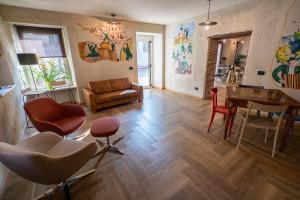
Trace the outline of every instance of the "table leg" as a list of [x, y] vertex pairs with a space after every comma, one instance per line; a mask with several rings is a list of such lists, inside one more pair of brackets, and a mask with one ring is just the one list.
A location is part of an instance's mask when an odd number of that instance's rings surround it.
[[283, 133], [283, 136], [279, 150], [282, 151], [284, 150], [286, 141], [289, 134], [290, 127], [292, 126], [294, 117], [295, 117], [296, 114], [297, 116], [298, 110], [299, 109], [292, 109], [289, 114], [289, 116], [287, 120], [286, 121]]
[[[228, 131], [228, 129], [230, 125], [230, 119], [231, 115], [229, 114], [230, 115], [226, 115], [225, 122], [224, 135], [224, 139], [227, 139]], [[234, 102], [233, 102], [228, 99], [225, 100], [226, 104], [225, 104], [230, 111], [231, 114], [231, 111], [234, 106]]]
[[224, 135], [224, 139], [227, 139], [228, 127], [229, 127], [230, 119], [230, 115], [226, 115], [225, 122]]

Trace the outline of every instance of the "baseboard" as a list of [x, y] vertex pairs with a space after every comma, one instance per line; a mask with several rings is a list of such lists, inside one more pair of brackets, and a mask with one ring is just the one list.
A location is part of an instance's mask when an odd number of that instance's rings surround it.
[[178, 94], [189, 96], [195, 98], [197, 98], [202, 100], [205, 98], [198, 96], [188, 93], [182, 92], [167, 88], [165, 88], [166, 91], [170, 91]]

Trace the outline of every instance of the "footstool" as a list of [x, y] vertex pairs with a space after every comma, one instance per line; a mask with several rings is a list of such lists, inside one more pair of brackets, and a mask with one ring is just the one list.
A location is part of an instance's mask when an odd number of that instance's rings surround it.
[[[92, 125], [90, 131], [91, 135], [94, 137], [99, 138], [106, 137], [107, 143], [107, 147], [106, 145], [107, 150], [111, 152], [116, 153], [123, 155], [124, 153], [114, 145], [122, 139], [124, 138], [122, 137], [118, 139], [112, 143], [111, 144], [109, 136], [115, 135], [119, 128], [120, 124], [118, 118], [114, 117], [105, 117], [103, 118], [97, 119]], [[103, 145], [103, 142], [99, 141], [101, 140], [96, 139], [96, 142], [101, 143], [99, 144]]]

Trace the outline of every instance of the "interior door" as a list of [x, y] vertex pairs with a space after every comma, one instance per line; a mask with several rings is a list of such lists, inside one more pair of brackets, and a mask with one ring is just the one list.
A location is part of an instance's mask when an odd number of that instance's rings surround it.
[[137, 55], [138, 75], [138, 80], [139, 84], [145, 87], [151, 87], [152, 85], [152, 40], [152, 36], [138, 36], [137, 39]]

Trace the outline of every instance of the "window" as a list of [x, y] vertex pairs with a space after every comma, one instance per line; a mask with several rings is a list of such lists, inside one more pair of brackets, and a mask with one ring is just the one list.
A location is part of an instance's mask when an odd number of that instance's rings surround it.
[[[66, 81], [68, 85], [73, 85], [73, 83], [67, 57], [62, 33], [62, 29], [58, 28], [51, 28], [39, 27], [25, 26], [15, 25], [16, 31], [17, 31], [18, 41], [17, 48], [20, 53], [35, 53], [39, 57], [40, 63], [39, 65], [32, 66], [33, 75], [38, 89], [47, 89], [49, 81], [43, 75], [45, 74], [43, 70], [47, 70], [49, 75], [60, 74], [52, 78], [53, 80], [58, 81], [62, 80]], [[34, 88], [34, 85], [31, 76], [29, 68], [25, 66], [19, 66], [18, 70], [22, 85], [23, 88], [28, 88], [26, 87]]]

